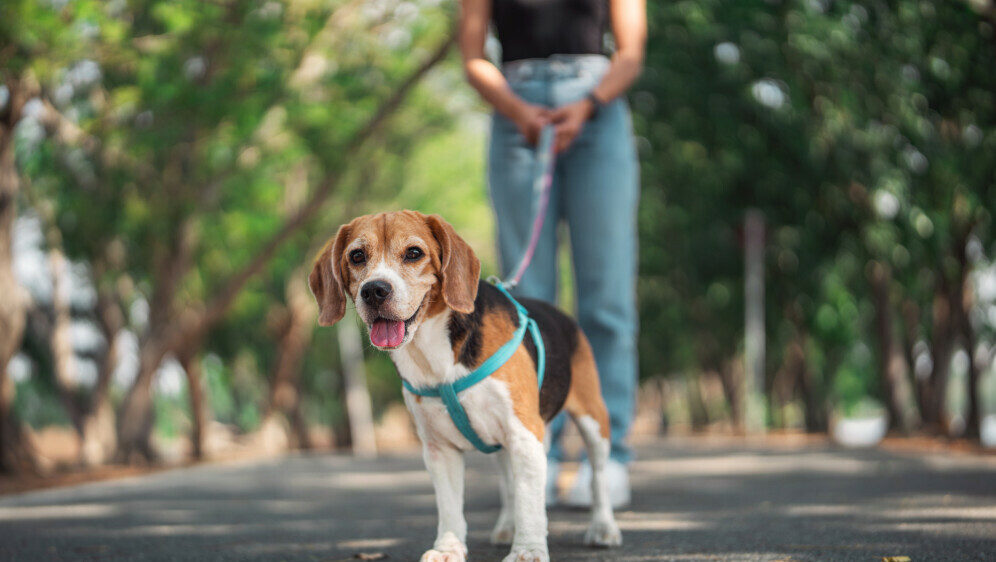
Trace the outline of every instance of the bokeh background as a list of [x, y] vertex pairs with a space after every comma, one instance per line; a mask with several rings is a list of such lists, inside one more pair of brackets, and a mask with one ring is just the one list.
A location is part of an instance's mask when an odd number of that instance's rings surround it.
[[[281, 453], [295, 448], [387, 448], [411, 444], [413, 436], [400, 400], [400, 384], [387, 356], [371, 349], [355, 318], [320, 330], [306, 281], [315, 253], [340, 224], [359, 214], [406, 208], [441, 214], [476, 248], [487, 274], [496, 274], [493, 221], [483, 181], [489, 114], [464, 79], [453, 36], [459, 6], [454, 0], [4, 0], [0, 6], [0, 467], [9, 472]], [[650, 3], [646, 70], [629, 94], [642, 169], [639, 282], [641, 393], [638, 432], [831, 432], [843, 441], [873, 443], [885, 432], [996, 445], [996, 248], [992, 214], [996, 206], [996, 8], [992, 1], [683, 0]], [[571, 271], [564, 252], [561, 306], [572, 310]]]

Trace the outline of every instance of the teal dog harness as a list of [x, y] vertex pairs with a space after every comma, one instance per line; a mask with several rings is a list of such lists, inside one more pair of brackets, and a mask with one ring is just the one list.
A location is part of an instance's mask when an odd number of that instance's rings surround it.
[[530, 318], [526, 309], [512, 297], [501, 283], [494, 284], [516, 307], [519, 321], [519, 325], [511, 339], [507, 342], [477, 368], [465, 376], [455, 381], [425, 388], [415, 388], [406, 380], [402, 379], [403, 386], [413, 394], [424, 397], [436, 397], [441, 398], [454, 424], [464, 437], [480, 451], [484, 453], [492, 453], [501, 449], [501, 445], [490, 445], [485, 443], [471, 426], [469, 419], [458, 397], [459, 393], [481, 382], [504, 365], [518, 348], [528, 330], [536, 347], [537, 355], [537, 375], [539, 388], [542, 388], [545, 369], [545, 347], [535, 319]]

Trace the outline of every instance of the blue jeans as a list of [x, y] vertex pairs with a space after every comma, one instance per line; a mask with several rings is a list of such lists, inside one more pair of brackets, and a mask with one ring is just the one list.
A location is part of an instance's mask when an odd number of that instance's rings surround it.
[[[637, 237], [636, 214], [639, 197], [639, 173], [628, 106], [621, 97], [602, 107], [595, 118], [587, 122], [568, 150], [557, 155], [550, 200], [540, 239], [532, 261], [515, 294], [555, 302], [557, 281], [557, 225], [562, 220], [568, 227], [576, 282], [578, 319], [593, 348], [600, 375], [601, 386], [611, 420], [612, 458], [624, 463], [630, 460], [631, 452], [626, 440], [634, 414], [637, 377], [636, 339], [638, 326], [636, 307]], [[488, 169], [490, 193], [497, 219], [500, 265], [506, 275], [516, 267], [528, 244], [535, 209], [533, 181], [538, 169], [535, 148], [528, 144], [511, 121], [496, 113], [493, 117]], [[599, 82], [610, 64], [607, 58], [597, 55], [573, 55], [509, 62], [502, 70], [513, 90], [527, 102], [552, 108], [583, 99]], [[551, 459], [563, 460], [558, 438], [565, 422], [562, 414], [551, 425], [552, 440]]]

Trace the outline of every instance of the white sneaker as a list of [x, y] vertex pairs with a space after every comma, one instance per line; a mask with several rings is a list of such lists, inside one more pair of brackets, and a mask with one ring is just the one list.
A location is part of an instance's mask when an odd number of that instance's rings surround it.
[[546, 495], [545, 502], [547, 507], [551, 507], [556, 506], [559, 502], [559, 492], [557, 484], [560, 471], [560, 463], [552, 459], [547, 459], [547, 475], [545, 495]]
[[[609, 458], [604, 470], [610, 501], [614, 510], [628, 506], [631, 501], [631, 494], [628, 469], [627, 465]], [[590, 463], [586, 460], [580, 464], [574, 483], [568, 491], [564, 500], [565, 505], [584, 508], [591, 507], [592, 503], [591, 487], [592, 469]]]

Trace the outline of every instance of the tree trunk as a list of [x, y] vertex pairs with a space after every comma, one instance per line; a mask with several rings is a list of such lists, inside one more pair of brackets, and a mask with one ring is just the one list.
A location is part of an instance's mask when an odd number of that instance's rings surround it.
[[264, 423], [271, 422], [274, 416], [282, 415], [286, 417], [292, 430], [294, 439], [293, 446], [302, 449], [310, 449], [312, 445], [307, 425], [300, 407], [299, 378], [302, 360], [310, 344], [315, 324], [315, 311], [310, 294], [306, 289], [306, 282], [302, 275], [291, 275], [287, 285], [287, 308], [275, 312], [274, 329], [279, 348], [278, 356], [272, 373], [269, 401]]
[[796, 323], [796, 337], [791, 345], [792, 353], [798, 359], [795, 363], [797, 367], [796, 379], [799, 393], [803, 397], [804, 407], [804, 419], [806, 431], [810, 433], [816, 433], [825, 432], [828, 428], [828, 419], [823, 390], [815, 375], [807, 366], [805, 351], [806, 333], [800, 323]]
[[710, 421], [708, 409], [705, 402], [700, 384], [701, 373], [700, 375], [689, 375], [684, 380], [690, 416], [690, 421], [693, 431], [698, 431], [703, 429], [709, 425]]
[[958, 322], [960, 331], [969, 359], [968, 396], [968, 411], [966, 417], [965, 437], [978, 439], [980, 435], [980, 420], [979, 386], [983, 368], [981, 358], [977, 357], [976, 349], [978, 341], [970, 320], [970, 312], [975, 299], [966, 275], [966, 281], [963, 287], [963, 298], [958, 309]]
[[886, 397], [887, 408], [890, 416], [890, 424], [907, 435], [919, 425], [920, 417], [917, 411], [909, 376], [910, 368], [896, 335], [893, 323], [892, 310], [889, 288], [891, 283], [891, 275], [888, 266], [875, 262], [870, 273], [870, 279], [875, 307], [875, 318], [878, 343], [879, 371]]
[[[747, 388], [750, 384], [747, 379], [744, 371], [741, 366], [732, 361], [727, 361], [720, 369], [717, 375], [720, 381], [724, 396], [729, 406], [732, 425], [735, 431], [742, 432], [746, 430], [745, 409], [751, 397], [747, 396]], [[763, 393], [763, 388], [754, 390]]]
[[[946, 394], [950, 372], [951, 361], [959, 339], [963, 332], [961, 319], [969, 270], [967, 251], [967, 240], [971, 229], [964, 229], [960, 235], [954, 236], [952, 252], [958, 265], [957, 276], [951, 280], [942, 272], [941, 280], [936, 291], [933, 305], [934, 323], [934, 331], [932, 344], [933, 370], [931, 377], [929, 404], [930, 411], [925, 413], [925, 417], [932, 426], [946, 433], [948, 428], [948, 421], [946, 417]], [[970, 350], [969, 358], [974, 354]]]
[[97, 322], [107, 344], [99, 369], [97, 382], [92, 395], [89, 408], [83, 419], [83, 432], [81, 448], [82, 461], [85, 466], [96, 466], [107, 462], [113, 455], [117, 446], [115, 427], [115, 417], [109, 394], [113, 374], [117, 366], [118, 334], [124, 327], [124, 316], [116, 302], [107, 295], [102, 295], [98, 298], [97, 309]]
[[155, 375], [163, 358], [170, 352], [181, 358], [198, 344], [199, 338], [195, 330], [200, 318], [196, 312], [174, 314], [175, 297], [183, 277], [191, 266], [194, 238], [193, 220], [188, 218], [173, 233], [164, 248], [156, 248], [162, 252], [156, 263], [157, 282], [149, 301], [149, 328], [139, 345], [140, 363], [139, 373], [125, 398], [118, 424], [118, 460], [124, 462], [156, 460], [156, 454], [151, 444], [151, 434], [154, 422], [152, 391]]
[[6, 114], [0, 113], [0, 296], [0, 354], [0, 472], [13, 472], [34, 465], [34, 456], [24, 436], [20, 423], [13, 414], [14, 384], [7, 374], [8, 363], [20, 347], [25, 327], [28, 296], [18, 284], [13, 271], [13, 227], [16, 217], [16, 199], [20, 184], [16, 167], [13, 143], [13, 130], [20, 117], [20, 113], [27, 96], [22, 92], [16, 81], [8, 80], [6, 84], [10, 97]]
[[792, 377], [794, 390], [802, 400], [805, 431], [809, 433], [818, 433], [825, 432], [828, 427], [828, 418], [826, 406], [825, 393], [823, 386], [816, 376], [809, 368], [809, 364], [806, 359], [806, 346], [807, 336], [805, 314], [799, 303], [795, 302], [786, 307], [784, 316], [792, 327], [792, 336], [787, 346], [786, 353], [786, 362], [792, 366]]
[[162, 360], [166, 353], [165, 349], [156, 344], [150, 343], [140, 347], [140, 365], [139, 372], [126, 397], [117, 422], [118, 449], [116, 455], [118, 462], [130, 463], [156, 460], [157, 456], [151, 444], [151, 433], [154, 422], [153, 402], [151, 393], [155, 375]]
[[912, 299], [906, 296], [901, 306], [901, 324], [904, 328], [903, 354], [907, 363], [913, 369], [913, 386], [917, 409], [921, 415], [921, 424], [926, 415], [929, 393], [929, 374], [921, 374], [916, 371], [916, 356], [913, 351], [921, 336], [920, 306]]
[[[766, 222], [763, 215], [758, 209], [748, 209], [744, 222], [745, 249], [744, 253], [745, 341], [742, 382], [738, 385], [741, 389], [735, 394], [739, 405], [730, 404], [735, 416], [735, 426], [750, 433], [764, 433], [766, 425], [764, 402], [766, 381], [765, 370], [766, 358], [764, 254]], [[736, 369], [731, 369], [731, 374], [736, 373]]]
[[52, 295], [52, 304], [53, 314], [49, 336], [49, 341], [53, 362], [56, 387], [65, 410], [78, 436], [82, 440], [83, 432], [83, 413], [79, 400], [77, 361], [71, 338], [71, 324], [72, 320], [68, 274], [69, 262], [58, 248], [51, 248], [49, 255], [49, 261], [53, 284]]
[[191, 452], [194, 459], [200, 460], [205, 457], [205, 448], [204, 441], [207, 424], [211, 418], [208, 414], [208, 406], [205, 399], [202, 371], [200, 361], [196, 350], [191, 350], [179, 360], [187, 376], [192, 421], [191, 434]]
[[366, 374], [362, 356], [363, 339], [356, 325], [356, 316], [351, 314], [337, 326], [340, 353], [342, 361], [346, 408], [351, 436], [351, 449], [355, 455], [366, 458], [376, 457], [377, 451], [371, 402], [366, 380]]
[[805, 408], [804, 416], [807, 433], [821, 433], [827, 431], [828, 427], [827, 413], [819, 383], [816, 381], [814, 373], [802, 362], [799, 377], [800, 392], [804, 398]]
[[788, 427], [788, 421], [785, 416], [786, 408], [795, 398], [796, 391], [800, 386], [799, 381], [803, 375], [802, 371], [805, 367], [805, 359], [800, 335], [796, 333], [787, 343], [783, 352], [782, 364], [773, 378], [771, 387], [772, 416], [775, 426], [784, 429]]
[[923, 413], [925, 423], [934, 431], [943, 432], [948, 424], [944, 418], [946, 393], [950, 370], [950, 366], [955, 346], [955, 330], [953, 324], [953, 301], [946, 281], [942, 280], [935, 292], [932, 308], [933, 325], [931, 349], [931, 356], [933, 363], [929, 384], [926, 388], [924, 400], [926, 407]]

